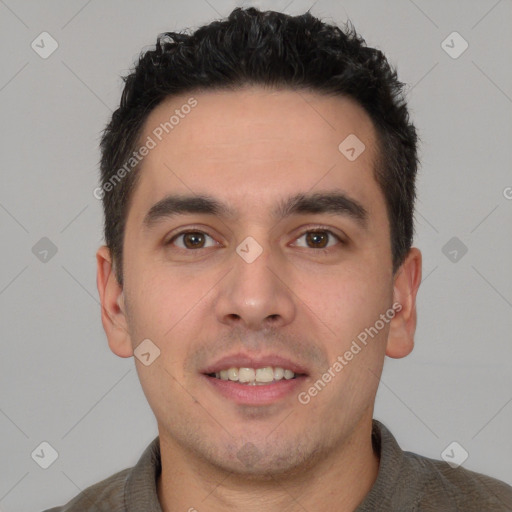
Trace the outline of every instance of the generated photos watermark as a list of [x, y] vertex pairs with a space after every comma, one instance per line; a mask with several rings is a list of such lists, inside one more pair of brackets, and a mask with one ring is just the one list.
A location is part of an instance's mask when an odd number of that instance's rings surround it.
[[135, 151], [131, 155], [122, 167], [117, 170], [102, 186], [98, 187], [93, 190], [93, 194], [96, 199], [100, 200], [104, 197], [106, 193], [111, 192], [120, 181], [133, 170], [142, 159], [163, 140], [163, 138], [179, 125], [182, 120], [197, 106], [198, 102], [196, 98], [192, 97], [178, 109], [175, 109], [174, 113], [170, 116], [168, 121], [160, 123], [157, 127], [152, 130], [152, 135], [148, 135], [145, 142]]
[[331, 382], [333, 378], [343, 370], [355, 356], [360, 353], [362, 349], [367, 345], [369, 336], [372, 339], [393, 319], [396, 314], [402, 310], [402, 305], [396, 301], [385, 313], [381, 314], [378, 320], [371, 326], [366, 328], [358, 334], [352, 343], [349, 349], [345, 351], [343, 355], [339, 355], [336, 360], [307, 391], [304, 391], [298, 394], [298, 400], [301, 404], [306, 405], [321, 391]]

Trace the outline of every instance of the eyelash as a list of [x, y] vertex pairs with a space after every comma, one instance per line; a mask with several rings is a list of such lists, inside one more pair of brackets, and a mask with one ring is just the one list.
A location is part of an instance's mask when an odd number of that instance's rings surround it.
[[[299, 236], [294, 240], [298, 240], [309, 233], [326, 233], [338, 240], [341, 245], [347, 245], [346, 241], [332, 231], [326, 227], [318, 226], [313, 229], [309, 229], [305, 231]], [[173, 244], [173, 242], [181, 236], [191, 233], [197, 233], [205, 235], [213, 239], [213, 237], [206, 232], [199, 229], [188, 228], [172, 236], [164, 245], [169, 246]], [[323, 248], [308, 248], [318, 252], [322, 252], [326, 253], [330, 251], [333, 247], [325, 247]], [[207, 249], [210, 247], [201, 247], [197, 249], [191, 249], [178, 247], [178, 249], [187, 252], [198, 251], [202, 249]]]

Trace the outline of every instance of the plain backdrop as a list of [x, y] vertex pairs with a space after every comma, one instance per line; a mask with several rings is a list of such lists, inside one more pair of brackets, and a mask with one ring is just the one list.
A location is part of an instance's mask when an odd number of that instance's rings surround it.
[[[122, 76], [128, 72], [140, 51], [153, 45], [159, 32], [196, 27], [227, 15], [237, 5], [253, 5], [300, 15], [314, 4], [302, 0], [244, 3], [225, 0], [149, 1], [40, 1], [0, 0], [0, 76], [1, 138], [0, 225], [2, 242], [0, 256], [0, 314], [2, 334], [0, 365], [0, 511], [29, 512], [63, 504], [88, 486], [136, 463], [147, 444], [157, 435], [156, 421], [140, 387], [133, 359], [120, 359], [109, 350], [101, 322], [96, 283], [95, 250], [103, 243], [101, 203], [92, 195], [98, 184], [99, 136], [120, 99]], [[462, 466], [512, 483], [512, 371], [512, 68], [512, 4], [511, 0], [446, 1], [404, 0], [400, 1], [318, 0], [310, 12], [331, 23], [351, 20], [369, 44], [383, 50], [408, 86], [409, 109], [421, 136], [422, 167], [419, 175], [415, 244], [424, 254], [423, 279], [418, 296], [418, 324], [415, 349], [407, 359], [386, 359], [374, 416], [388, 426], [403, 448], [438, 460], [447, 446], [455, 440], [469, 455]], [[45, 470], [35, 460], [45, 441], [59, 454], [55, 462]], [[58, 48], [46, 58], [41, 57], [56, 44]]]

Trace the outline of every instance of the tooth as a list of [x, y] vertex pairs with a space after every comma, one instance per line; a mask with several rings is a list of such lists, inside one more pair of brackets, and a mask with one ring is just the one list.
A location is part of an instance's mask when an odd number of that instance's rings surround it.
[[279, 380], [283, 379], [284, 375], [284, 369], [280, 367], [275, 367], [274, 370], [274, 380], [278, 381]]
[[220, 378], [223, 380], [228, 380], [228, 370], [224, 370], [220, 371]]
[[238, 381], [239, 379], [239, 373], [238, 368], [232, 367], [227, 370], [228, 375], [228, 379], [232, 381]]
[[255, 370], [251, 368], [240, 368], [238, 378], [239, 382], [251, 382], [255, 380]]
[[263, 367], [265, 368], [260, 368], [256, 370], [255, 377], [256, 381], [259, 382], [272, 382], [274, 378], [274, 373], [272, 367]]
[[288, 380], [293, 378], [295, 374], [291, 370], [285, 369], [284, 372], [284, 378]]
[[215, 375], [216, 378], [220, 378], [220, 373], [218, 372], [216, 372]]

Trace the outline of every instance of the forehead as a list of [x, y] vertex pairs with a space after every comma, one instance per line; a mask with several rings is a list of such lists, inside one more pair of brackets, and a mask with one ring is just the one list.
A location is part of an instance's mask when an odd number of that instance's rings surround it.
[[[152, 111], [145, 123], [138, 143], [152, 147], [143, 158], [139, 171], [140, 176], [129, 216], [137, 215], [139, 223], [144, 213], [155, 203], [169, 193], [206, 194], [222, 198], [239, 208], [251, 209], [252, 214], [265, 210], [265, 203], [300, 192], [313, 191], [315, 187], [341, 189], [371, 204], [380, 193], [373, 174], [376, 151], [376, 137], [372, 122], [363, 109], [350, 99], [302, 91], [264, 89], [259, 87], [251, 87], [240, 90], [198, 92], [168, 98]], [[351, 161], [340, 151], [339, 146], [349, 136], [349, 141], [360, 140], [366, 148], [355, 161]]]

